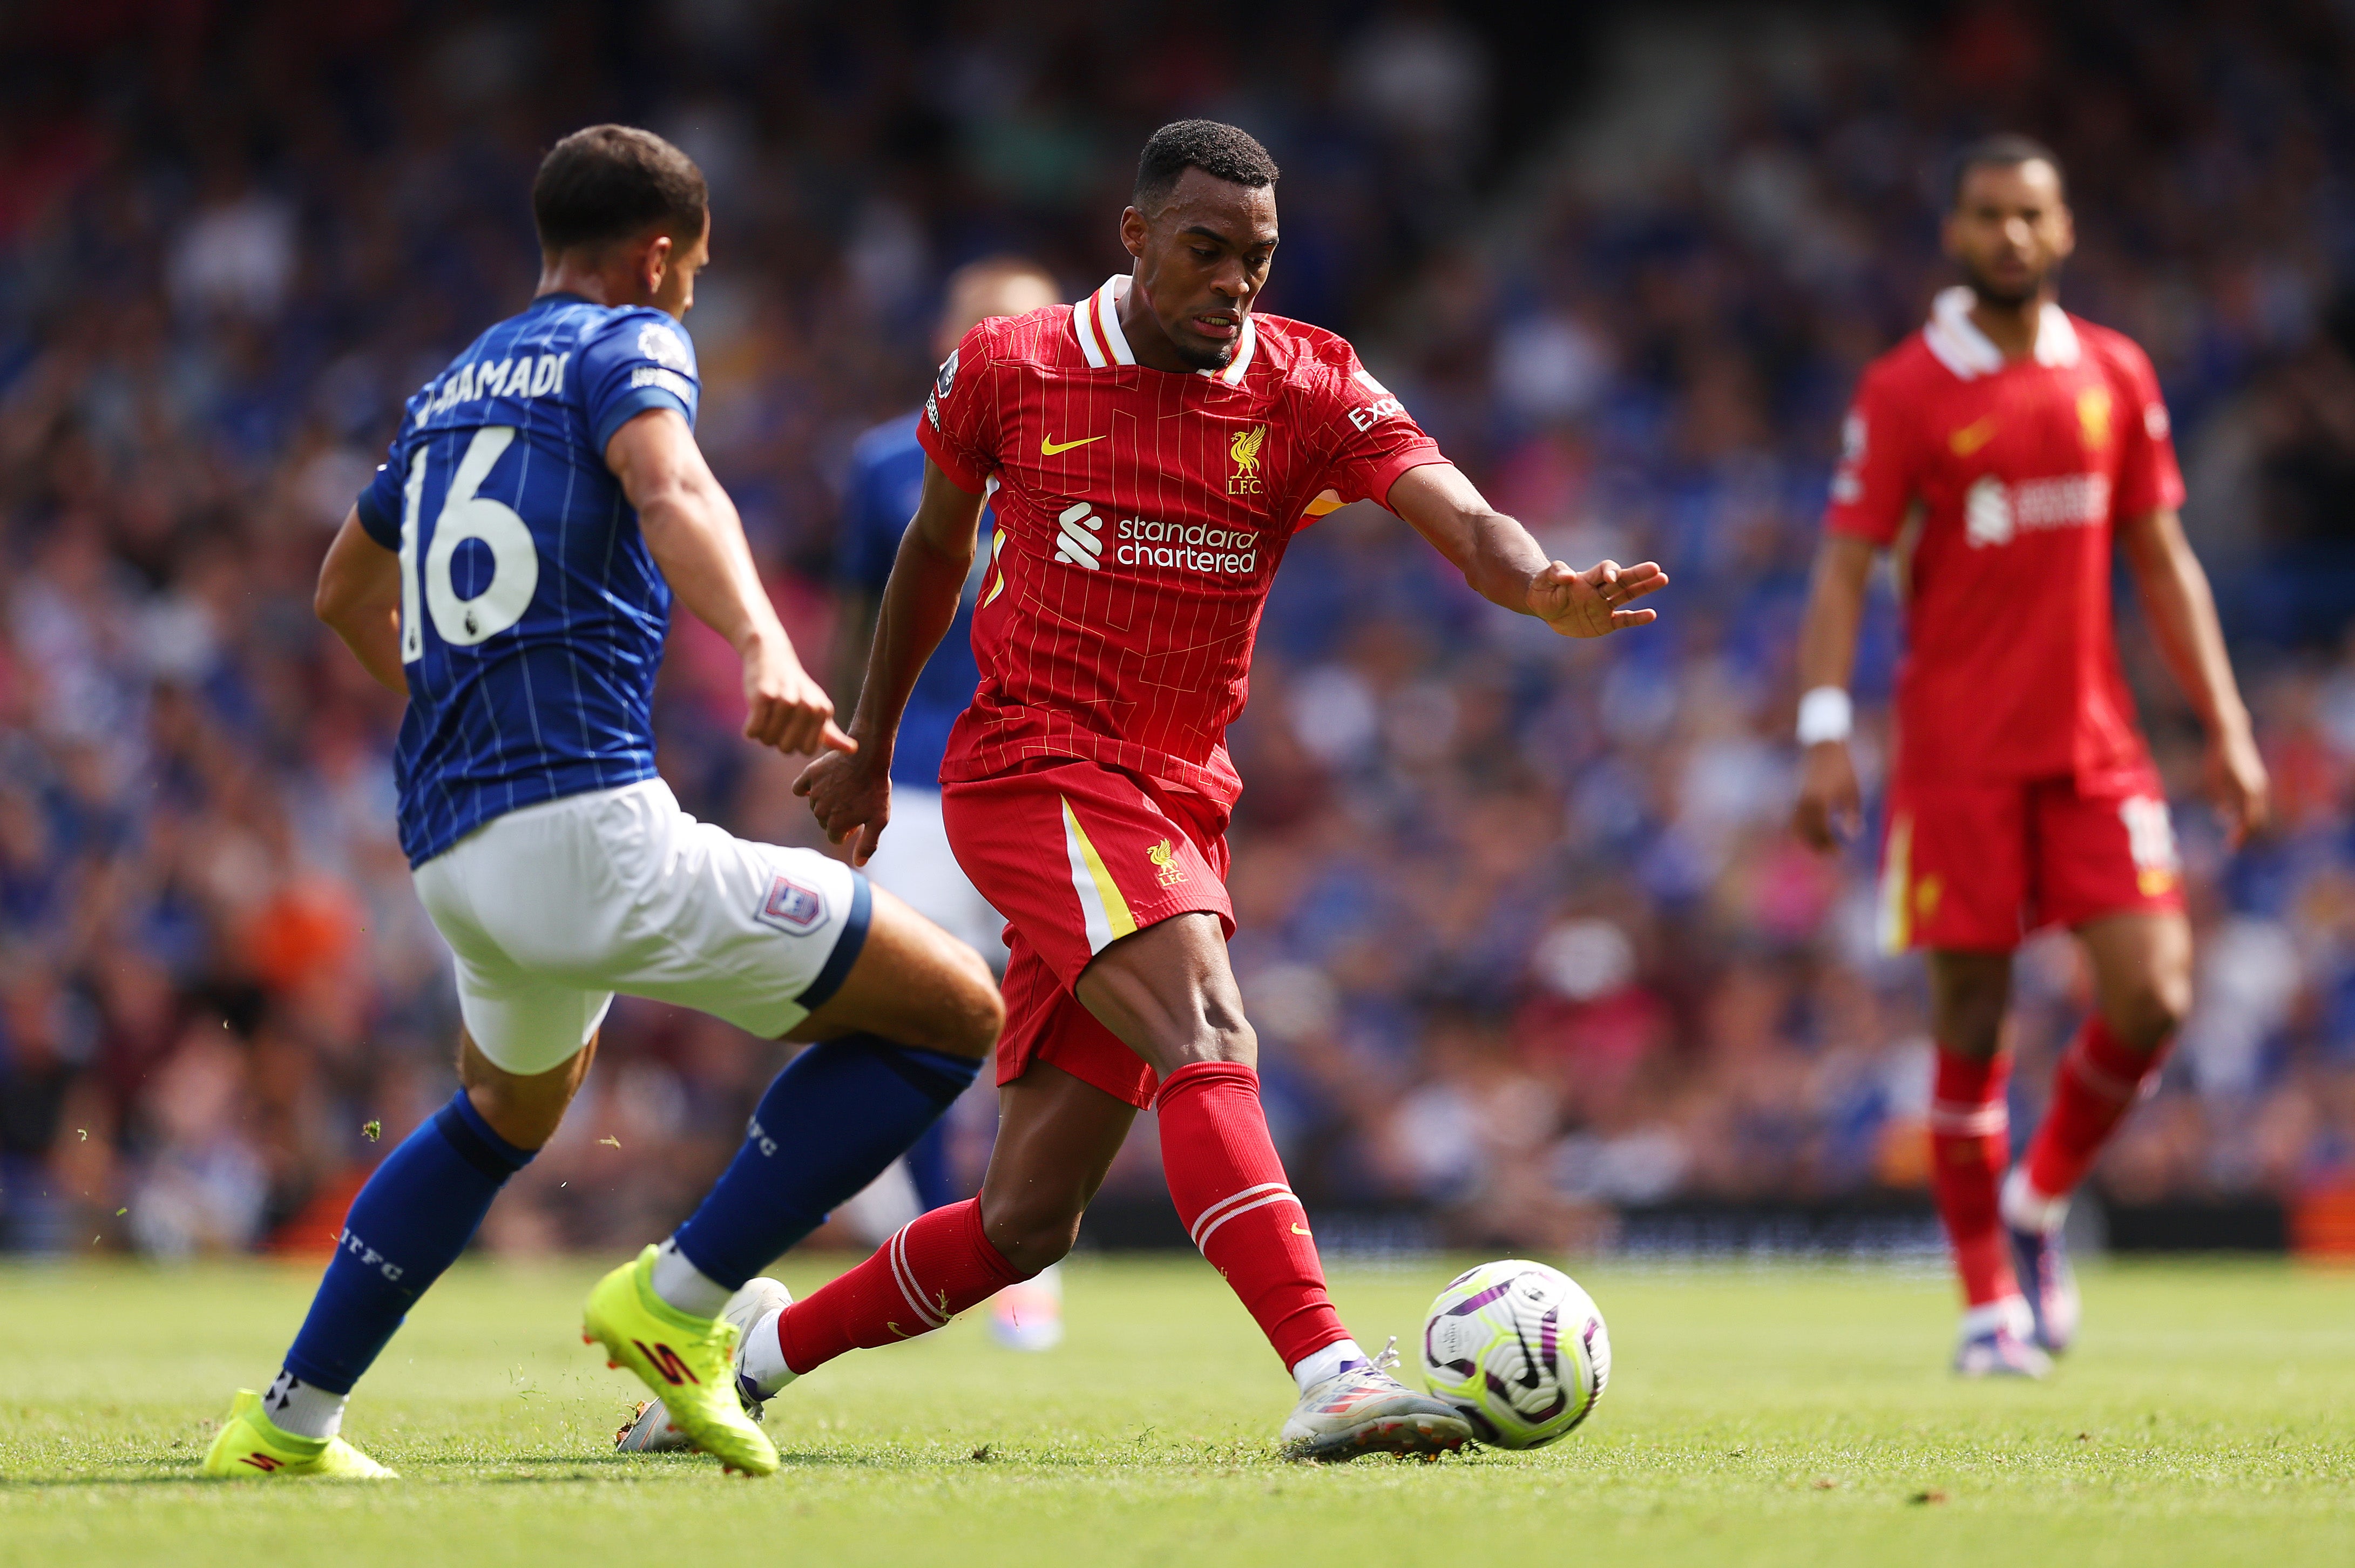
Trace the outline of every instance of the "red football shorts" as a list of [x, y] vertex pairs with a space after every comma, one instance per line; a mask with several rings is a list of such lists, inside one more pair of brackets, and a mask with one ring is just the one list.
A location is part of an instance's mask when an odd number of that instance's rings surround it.
[[2089, 785], [2073, 778], [1946, 783], [1896, 780], [1890, 791], [1879, 900], [1879, 928], [1883, 947], [1893, 953], [1913, 948], [2009, 952], [2030, 932], [2047, 925], [2075, 926], [2105, 914], [2136, 911], [2180, 911], [2184, 906], [2180, 863], [2167, 805], [2155, 773], [2145, 769]]
[[998, 1050], [998, 1083], [1009, 1083], [1043, 1061], [1142, 1109], [1150, 1105], [1158, 1075], [1072, 997], [1071, 987], [1096, 954], [1119, 938], [1182, 912], [1214, 912], [1229, 936], [1235, 927], [1224, 880], [1229, 862], [1225, 812], [1209, 800], [1084, 760], [943, 786], [943, 816], [953, 852], [980, 894], [1006, 917], [1009, 959], [1003, 987], [1008, 1019]]

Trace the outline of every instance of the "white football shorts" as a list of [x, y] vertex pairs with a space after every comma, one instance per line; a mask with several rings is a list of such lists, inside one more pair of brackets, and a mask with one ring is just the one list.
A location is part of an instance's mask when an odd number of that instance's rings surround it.
[[453, 954], [463, 1020], [481, 1052], [504, 1072], [523, 1076], [548, 1072], [577, 1054], [599, 1028], [616, 991], [698, 1008], [768, 1040], [782, 1037], [835, 993], [856, 960], [870, 920], [870, 891], [862, 875], [815, 851], [746, 841], [684, 813], [666, 783], [655, 779], [522, 808], [495, 819], [413, 871], [418, 895]]

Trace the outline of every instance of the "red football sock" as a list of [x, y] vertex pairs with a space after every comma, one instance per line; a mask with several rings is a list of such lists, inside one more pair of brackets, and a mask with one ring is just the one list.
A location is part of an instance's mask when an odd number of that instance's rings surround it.
[[985, 1235], [977, 1199], [932, 1211], [896, 1232], [874, 1255], [780, 1314], [777, 1332], [784, 1363], [798, 1376], [852, 1349], [877, 1347], [927, 1333], [1022, 1277]]
[[2075, 1189], [2105, 1143], [2157, 1072], [2172, 1040], [2163, 1040], [2148, 1052], [2139, 1051], [2119, 1040], [2097, 1014], [2089, 1018], [2070, 1046], [2056, 1073], [2053, 1094], [2045, 1116], [2030, 1145], [2026, 1162], [2027, 1181], [2035, 1198], [2045, 1200], [2068, 1197]]
[[1196, 1062], [1166, 1076], [1156, 1102], [1166, 1178], [1174, 1203], [1194, 1243], [1231, 1285], [1288, 1368], [1325, 1347], [1350, 1337], [1329, 1301], [1315, 1244], [1269, 1136], [1255, 1070], [1234, 1062]]
[[1999, 1220], [1998, 1186], [2009, 1159], [2009, 1132], [2006, 1092], [2010, 1059], [2001, 1054], [1984, 1061], [1966, 1057], [1939, 1047], [1934, 1090], [1929, 1115], [1934, 1198], [1970, 1307], [1977, 1307], [2018, 1295]]

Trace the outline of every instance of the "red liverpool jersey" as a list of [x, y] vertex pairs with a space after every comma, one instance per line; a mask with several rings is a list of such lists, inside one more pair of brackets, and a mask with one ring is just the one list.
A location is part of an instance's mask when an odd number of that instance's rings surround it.
[[1940, 294], [1928, 325], [1868, 368], [1844, 427], [1844, 455], [1834, 478], [1827, 528], [1897, 549], [1909, 641], [1896, 691], [1897, 771], [1914, 779], [2105, 778], [2147, 763], [2116, 652], [2111, 590], [2115, 523], [2180, 503], [2184, 493], [2156, 379], [2147, 357], [2128, 337], [2046, 305], [2032, 356], [2009, 363], [1969, 318], [1970, 293], [1956, 287]]
[[1232, 362], [1220, 372], [1170, 373], [1137, 365], [1122, 333], [1116, 307], [1131, 280], [1116, 275], [1083, 302], [980, 323], [943, 366], [917, 432], [926, 452], [954, 482], [975, 492], [996, 481], [994, 553], [972, 625], [981, 680], [974, 703], [953, 729], [942, 777], [955, 782], [1003, 773], [1038, 757], [1084, 758], [1199, 792], [1231, 808], [1241, 788], [1222, 741], [1244, 704], [1253, 638], [1273, 576], [1294, 531], [1315, 517], [1359, 497], [1380, 501], [1406, 469], [1445, 460], [1394, 399], [1363, 369], [1346, 340], [1307, 324], [1250, 315]]

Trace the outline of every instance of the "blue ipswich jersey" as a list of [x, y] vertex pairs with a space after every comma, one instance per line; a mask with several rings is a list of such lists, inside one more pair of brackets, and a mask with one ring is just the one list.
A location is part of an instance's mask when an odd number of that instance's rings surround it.
[[400, 845], [415, 867], [494, 818], [524, 806], [655, 776], [652, 701], [672, 597], [643, 539], [635, 514], [602, 458], [607, 441], [624, 421], [647, 409], [674, 408], [693, 422], [699, 394], [688, 336], [667, 315], [649, 308], [607, 308], [570, 294], [550, 294], [487, 331], [410, 400], [388, 459], [357, 505], [368, 537], [400, 555], [401, 655], [410, 695], [395, 756]]
[[[838, 578], [871, 596], [879, 596], [889, 578], [900, 540], [920, 500], [925, 457], [915, 432], [918, 412], [878, 426], [859, 437], [851, 453], [843, 536], [837, 546]], [[971, 705], [980, 678], [971, 643], [973, 611], [991, 551], [993, 515], [984, 509], [974, 571], [968, 576], [954, 624], [919, 675], [898, 732], [891, 770], [893, 782], [937, 791], [949, 732], [956, 719]]]

